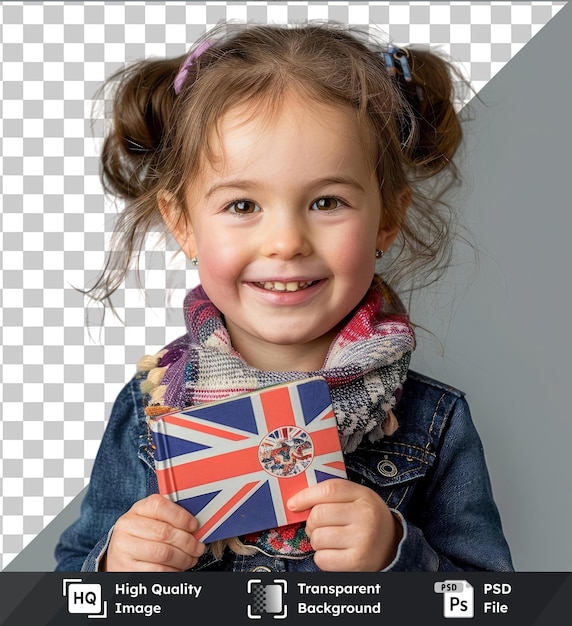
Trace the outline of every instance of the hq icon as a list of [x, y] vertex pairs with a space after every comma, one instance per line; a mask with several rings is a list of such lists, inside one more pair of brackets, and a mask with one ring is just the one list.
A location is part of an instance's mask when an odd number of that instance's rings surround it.
[[69, 614], [84, 614], [91, 618], [107, 618], [107, 602], [102, 600], [102, 589], [100, 584], [82, 582], [82, 579], [63, 579], [63, 594], [68, 600], [67, 607]]

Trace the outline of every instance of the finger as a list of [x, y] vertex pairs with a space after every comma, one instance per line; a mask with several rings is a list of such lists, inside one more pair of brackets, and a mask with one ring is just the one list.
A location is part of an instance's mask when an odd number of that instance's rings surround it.
[[197, 557], [189, 554], [178, 547], [179, 546], [151, 541], [141, 541], [137, 547], [137, 551], [136, 560], [158, 564], [168, 567], [171, 567], [179, 571], [183, 571], [191, 567], [196, 563]]
[[134, 542], [128, 537], [121, 536], [115, 542], [113, 548], [113, 559], [108, 559], [108, 571], [112, 571], [113, 565], [118, 562], [122, 564], [121, 569], [137, 571], [183, 571], [190, 568], [197, 562], [197, 558], [186, 553], [175, 546], [160, 543], [139, 538]]
[[158, 494], [154, 494], [135, 503], [131, 510], [139, 516], [160, 520], [182, 530], [190, 532], [195, 532], [200, 525], [194, 516], [181, 506]]
[[314, 551], [333, 550], [342, 550], [352, 548], [353, 544], [352, 537], [346, 530], [344, 526], [337, 527], [327, 526], [322, 526], [314, 529], [311, 534], [310, 541], [312, 547]]
[[[197, 540], [189, 530], [175, 526], [171, 522], [177, 524], [179, 520], [177, 508], [184, 512], [183, 519], [190, 517], [192, 523], [184, 522], [179, 524], [188, 528], [193, 528], [198, 525], [193, 516], [179, 506], [169, 501], [164, 502], [169, 505], [174, 505], [168, 509], [174, 509], [165, 513], [166, 509], [161, 502], [150, 502], [140, 501], [129, 511], [116, 522], [112, 538], [116, 540], [122, 536], [128, 539], [138, 540], [143, 539], [160, 543], [166, 543], [177, 547], [187, 554], [197, 557], [202, 555], [205, 550], [205, 545]], [[161, 517], [169, 519], [171, 521], [163, 521]]]
[[156, 572], [160, 573], [167, 572], [177, 572], [179, 573], [184, 570], [179, 569], [164, 565], [155, 563], [149, 563], [141, 561], [133, 561], [133, 565], [120, 571], [147, 572]]
[[326, 549], [315, 552], [314, 561], [318, 568], [323, 571], [336, 571], [341, 572], [366, 571], [361, 560], [355, 558], [355, 556], [351, 551], [335, 549]]
[[327, 503], [325, 504], [318, 504], [313, 507], [306, 522], [306, 533], [310, 536], [315, 529], [323, 526], [344, 527], [350, 524], [352, 520], [349, 508], [346, 503]]
[[347, 480], [335, 478], [324, 481], [306, 488], [302, 490], [289, 499], [287, 505], [290, 510], [295, 511], [301, 511], [306, 510], [320, 503], [331, 502], [348, 502], [355, 499], [355, 488], [360, 486]]
[[132, 536], [158, 543], [164, 543], [176, 547], [185, 553], [196, 557], [200, 556], [204, 553], [205, 545], [197, 540], [192, 533], [173, 526], [170, 523], [155, 519], [136, 515], [129, 518], [129, 522], [124, 524], [127, 528], [124, 531]]

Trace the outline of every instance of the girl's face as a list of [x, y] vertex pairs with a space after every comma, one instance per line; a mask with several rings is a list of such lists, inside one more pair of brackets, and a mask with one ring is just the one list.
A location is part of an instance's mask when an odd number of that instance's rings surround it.
[[190, 218], [189, 228], [172, 231], [188, 257], [198, 256], [200, 279], [207, 294], [223, 314], [234, 346], [247, 362], [262, 370], [319, 370], [342, 320], [357, 306], [369, 288], [375, 271], [375, 249], [387, 250], [398, 232], [385, 227], [377, 177], [369, 154], [363, 146], [359, 127], [345, 109], [309, 102], [293, 94], [285, 98], [276, 110], [253, 115], [252, 107], [237, 107], [224, 115], [212, 139], [217, 161], [206, 163], [189, 188], [186, 199]]

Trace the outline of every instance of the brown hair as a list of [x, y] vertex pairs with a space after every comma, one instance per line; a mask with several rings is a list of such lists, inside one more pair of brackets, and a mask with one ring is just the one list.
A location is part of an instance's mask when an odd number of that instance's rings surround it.
[[[450, 256], [450, 217], [442, 196], [457, 178], [452, 159], [461, 141], [461, 125], [455, 109], [455, 70], [447, 60], [428, 50], [410, 48], [404, 51], [413, 80], [407, 81], [396, 60], [397, 71], [389, 71], [386, 62], [387, 47], [370, 42], [367, 34], [339, 24], [314, 24], [286, 27], [263, 25], [223, 25], [206, 35], [213, 44], [194, 61], [178, 96], [172, 86], [184, 58], [142, 60], [119, 71], [106, 82], [114, 88], [113, 119], [102, 149], [102, 179], [105, 190], [124, 201], [125, 207], [119, 215], [105, 268], [88, 294], [95, 300], [111, 304], [110, 296], [124, 281], [135, 255], [141, 251], [147, 233], [163, 225], [156, 198], [159, 191], [171, 192], [183, 209], [179, 219], [186, 219], [184, 193], [203, 160], [211, 157], [209, 138], [222, 114], [244, 101], [274, 105], [280, 101], [286, 89], [293, 89], [323, 103], [343, 106], [352, 111], [369, 135], [377, 168], [385, 219], [401, 228], [392, 262], [384, 262], [384, 281], [398, 289], [408, 282], [429, 282], [446, 267]], [[401, 198], [404, 191], [411, 192], [410, 205], [404, 215]]]

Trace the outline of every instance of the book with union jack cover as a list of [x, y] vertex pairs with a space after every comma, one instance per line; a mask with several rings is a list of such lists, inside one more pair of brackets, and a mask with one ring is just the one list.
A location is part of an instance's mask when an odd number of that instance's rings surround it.
[[206, 543], [304, 521], [310, 511], [292, 512], [285, 506], [288, 499], [303, 488], [331, 478], [347, 478], [336, 422], [326, 381], [319, 376], [261, 389], [253, 392], [151, 418], [149, 423], [155, 446], [155, 467], [160, 493], [190, 511], [201, 524], [195, 536]]

